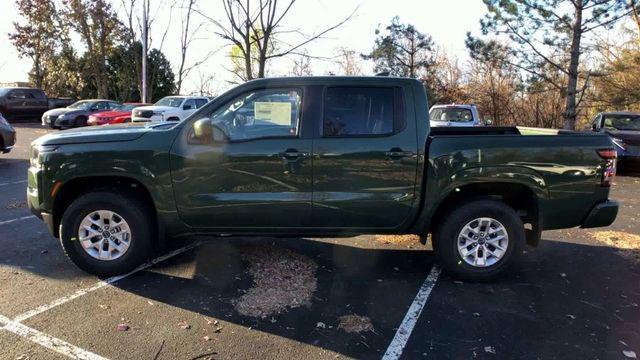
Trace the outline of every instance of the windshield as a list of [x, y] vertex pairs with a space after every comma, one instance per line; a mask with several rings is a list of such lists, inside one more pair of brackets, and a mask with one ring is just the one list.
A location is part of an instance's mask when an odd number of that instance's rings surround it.
[[160, 100], [153, 105], [160, 106], [165, 106], [174, 107], [176, 108], [180, 106], [184, 99], [183, 97], [165, 97]]
[[12, 89], [6, 88], [0, 88], [0, 96], [3, 96], [11, 90]]
[[79, 101], [77, 102], [72, 104], [67, 107], [69, 108], [76, 109], [80, 109], [85, 110], [90, 109], [93, 104], [95, 104], [95, 102], [91, 101]]
[[605, 128], [610, 128], [618, 130], [629, 130], [640, 131], [640, 115], [605, 115], [603, 124]]
[[435, 108], [430, 111], [430, 120], [433, 121], [462, 122], [468, 122], [473, 120], [471, 110], [465, 108], [448, 107], [444, 108]]

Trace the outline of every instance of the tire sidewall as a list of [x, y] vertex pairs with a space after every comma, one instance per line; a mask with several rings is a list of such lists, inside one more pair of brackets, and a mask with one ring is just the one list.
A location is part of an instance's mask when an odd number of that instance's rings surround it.
[[[480, 200], [463, 206], [452, 212], [447, 218], [435, 236], [438, 244], [435, 246], [438, 257], [446, 270], [461, 278], [474, 281], [483, 281], [490, 280], [502, 274], [514, 261], [522, 251], [522, 247], [525, 241], [524, 225], [513, 209], [501, 202], [488, 200]], [[463, 259], [458, 250], [458, 237], [460, 232], [467, 223], [481, 217], [489, 217], [498, 221], [505, 227], [509, 242], [505, 253], [499, 261], [488, 267], [481, 268], [470, 265]]]
[[[61, 222], [60, 241], [68, 257], [79, 267], [83, 270], [101, 276], [110, 276], [125, 273], [132, 270], [148, 257], [150, 246], [150, 227], [145, 214], [138, 201], [126, 197], [121, 195], [107, 192], [98, 192], [85, 195], [73, 202], [65, 212]], [[121, 257], [108, 261], [95, 259], [86, 252], [79, 241], [78, 230], [81, 223], [85, 216], [96, 210], [107, 210], [115, 212], [127, 222], [131, 231], [131, 241], [128, 249]]]

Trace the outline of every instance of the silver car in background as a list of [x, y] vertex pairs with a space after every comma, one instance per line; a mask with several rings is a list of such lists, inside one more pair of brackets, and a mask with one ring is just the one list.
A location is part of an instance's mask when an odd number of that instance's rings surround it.
[[481, 126], [485, 125], [481, 122], [476, 105], [460, 104], [451, 104], [447, 105], [435, 105], [430, 108], [429, 115], [431, 126], [449, 126], [458, 127]]

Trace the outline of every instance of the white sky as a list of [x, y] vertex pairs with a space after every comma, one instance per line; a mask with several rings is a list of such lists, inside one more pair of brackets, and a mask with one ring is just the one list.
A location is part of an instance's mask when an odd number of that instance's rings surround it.
[[[305, 49], [312, 55], [327, 57], [334, 56], [336, 48], [343, 47], [352, 49], [359, 53], [365, 53], [371, 50], [375, 37], [374, 31], [379, 25], [386, 26], [394, 16], [398, 15], [403, 23], [413, 24], [418, 30], [432, 36], [436, 44], [463, 61], [468, 58], [464, 43], [467, 31], [478, 32], [480, 20], [486, 9], [480, 0], [298, 0], [282, 23], [288, 28], [297, 28], [308, 34], [338, 22], [359, 6], [356, 17], [346, 24], [330, 33], [323, 39], [313, 43]], [[20, 19], [13, 0], [0, 0], [0, 12], [9, 20], [0, 23], [0, 82], [26, 81], [32, 63], [27, 59], [20, 59], [6, 35], [13, 30], [12, 22]], [[183, 85], [183, 94], [198, 90], [200, 76], [215, 76], [214, 89], [221, 91], [230, 87], [228, 81], [234, 79], [226, 69], [231, 65], [227, 57], [228, 47], [211, 56], [199, 69], [192, 72]], [[176, 71], [179, 64], [180, 11], [177, 7], [170, 17], [166, 8], [157, 14], [157, 23], [152, 30], [153, 46], [157, 46], [166, 26], [170, 22], [168, 34], [162, 49]], [[198, 35], [199, 40], [190, 48], [187, 58], [193, 61], [198, 61], [211, 51], [225, 45], [224, 41], [213, 34], [214, 26], [206, 24]], [[221, 2], [214, 0], [199, 0], [199, 8], [209, 16], [224, 23], [224, 12]], [[273, 61], [270, 67], [272, 75], [285, 74], [292, 68], [292, 60], [280, 58]], [[313, 60], [312, 67], [315, 75], [322, 75], [335, 68], [334, 64], [327, 61]], [[112, 0], [114, 8], [120, 9], [120, 0]], [[150, 0], [152, 9], [161, 0]], [[371, 72], [371, 65], [367, 64], [364, 71]], [[193, 21], [200, 22], [202, 18], [198, 17]], [[284, 39], [291, 42], [295, 39]]]

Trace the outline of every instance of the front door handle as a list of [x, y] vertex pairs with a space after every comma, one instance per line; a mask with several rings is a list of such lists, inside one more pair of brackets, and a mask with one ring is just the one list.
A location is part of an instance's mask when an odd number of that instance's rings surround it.
[[412, 156], [413, 154], [412, 152], [408, 151], [404, 151], [400, 148], [394, 147], [385, 153], [386, 156], [394, 160], [399, 159], [406, 157]]

